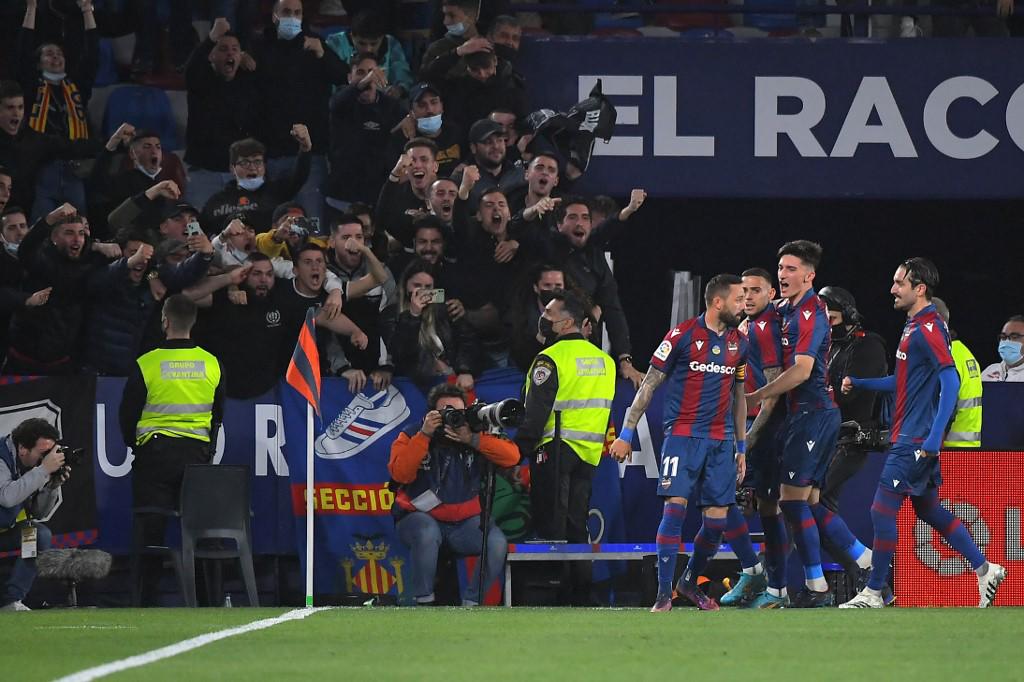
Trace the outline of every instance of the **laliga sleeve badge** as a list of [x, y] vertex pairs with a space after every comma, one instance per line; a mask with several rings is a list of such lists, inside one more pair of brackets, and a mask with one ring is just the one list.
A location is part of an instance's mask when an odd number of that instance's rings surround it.
[[671, 352], [673, 347], [671, 343], [666, 340], [661, 343], [654, 353], [654, 357], [660, 360], [666, 361]]
[[535, 385], [540, 385], [547, 381], [547, 380], [551, 375], [552, 371], [548, 366], [539, 364], [534, 369], [532, 375], [532, 380]]
[[37, 530], [34, 526], [28, 525], [21, 528], [21, 558], [26, 559], [35, 558], [37, 555]]

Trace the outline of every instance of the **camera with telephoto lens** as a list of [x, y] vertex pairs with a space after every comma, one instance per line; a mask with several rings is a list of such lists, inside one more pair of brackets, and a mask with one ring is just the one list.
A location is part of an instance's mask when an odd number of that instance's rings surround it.
[[890, 433], [888, 429], [875, 427], [871, 428], [864, 428], [857, 422], [852, 420], [841, 423], [837, 445], [873, 451], [886, 451], [890, 446]]
[[521, 426], [525, 416], [525, 407], [523, 403], [514, 399], [507, 399], [496, 403], [488, 404], [477, 402], [462, 410], [456, 409], [450, 406], [445, 407], [441, 413], [443, 424], [454, 429], [467, 425], [474, 432], [490, 431]]

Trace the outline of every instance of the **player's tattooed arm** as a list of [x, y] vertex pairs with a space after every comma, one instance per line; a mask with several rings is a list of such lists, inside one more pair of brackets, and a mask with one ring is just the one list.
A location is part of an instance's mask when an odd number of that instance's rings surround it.
[[661, 371], [651, 366], [644, 377], [627, 414], [624, 424], [625, 428], [634, 429], [649, 405], [657, 388], [664, 382], [666, 375]]
[[[746, 434], [746, 440], [748, 449], [754, 446], [763, 428], [768, 422], [778, 400], [780, 396], [774, 396], [765, 399], [760, 402], [760, 411]], [[769, 383], [777, 378], [781, 372], [781, 367], [769, 367], [764, 370], [765, 380]]]
[[631, 460], [632, 456], [632, 442], [636, 426], [649, 405], [655, 391], [664, 381], [666, 377], [665, 373], [651, 366], [644, 377], [628, 411], [619, 437], [615, 439], [609, 449], [610, 455], [619, 463]]

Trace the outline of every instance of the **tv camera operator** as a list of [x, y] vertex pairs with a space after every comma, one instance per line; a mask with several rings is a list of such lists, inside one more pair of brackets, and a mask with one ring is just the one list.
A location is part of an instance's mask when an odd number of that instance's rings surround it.
[[31, 588], [37, 573], [35, 557], [41, 552], [50, 549], [51, 533], [47, 526], [35, 519], [48, 517], [58, 503], [61, 485], [69, 479], [71, 467], [76, 464], [84, 453], [84, 449], [72, 449], [57, 443], [61, 436], [54, 426], [40, 418], [31, 418], [22, 422], [0, 441], [0, 552], [20, 549], [21, 553], [0, 596], [0, 610], [29, 611], [23, 602]]
[[[821, 491], [821, 504], [834, 514], [839, 514], [839, 500], [843, 485], [861, 469], [870, 451], [885, 451], [888, 447], [887, 417], [883, 399], [876, 393], [864, 390], [853, 390], [846, 394], [839, 390], [844, 376], [882, 377], [888, 374], [888, 354], [884, 340], [877, 333], [865, 330], [855, 299], [850, 292], [840, 287], [826, 286], [818, 294], [826, 302], [831, 328], [832, 340], [829, 352], [829, 379], [842, 419], [836, 450], [829, 465]], [[843, 565], [848, 575], [865, 578], [865, 574], [842, 548], [832, 546], [825, 533], [821, 535], [823, 546], [835, 560]]]
[[487, 406], [477, 403], [467, 408], [465, 391], [454, 384], [438, 384], [427, 395], [427, 412], [421, 425], [411, 425], [405, 428], [392, 445], [388, 469], [397, 490], [393, 508], [398, 536], [409, 549], [413, 572], [412, 593], [418, 605], [434, 604], [434, 583], [439, 548], [442, 544], [458, 555], [480, 555], [480, 561], [463, 597], [462, 606], [474, 606], [482, 602], [484, 590], [502, 573], [507, 549], [506, 538], [489, 517], [489, 508], [493, 495], [493, 467], [511, 467], [519, 461], [519, 450], [501, 432], [502, 427], [516, 426], [522, 413], [522, 404], [511, 399]]

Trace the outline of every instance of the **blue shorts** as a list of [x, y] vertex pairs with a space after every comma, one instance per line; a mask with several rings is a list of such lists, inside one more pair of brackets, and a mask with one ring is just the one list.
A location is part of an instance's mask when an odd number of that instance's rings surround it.
[[890, 447], [880, 478], [880, 486], [902, 494], [914, 496], [923, 495], [930, 488], [938, 488], [942, 482], [940, 459], [938, 456], [926, 457], [916, 455], [922, 450], [919, 444], [896, 443]]
[[[754, 446], [749, 448], [746, 457], [746, 473], [742, 486], [753, 488], [758, 498], [778, 500], [781, 465], [781, 449], [780, 436], [784, 415], [781, 411], [778, 417], [773, 416], [763, 428]], [[748, 432], [753, 420], [748, 420]]]
[[663, 497], [681, 497], [686, 499], [688, 504], [700, 507], [717, 506], [728, 506], [736, 502], [736, 489], [735, 444], [733, 440], [721, 440], [680, 436], [667, 436], [663, 442], [661, 462], [661, 475], [658, 486], [658, 494]]
[[790, 414], [782, 425], [782, 458], [781, 483], [797, 487], [818, 486], [823, 480], [836, 446], [841, 419], [839, 408], [831, 408]]

